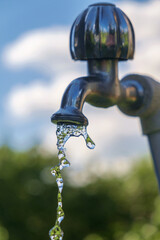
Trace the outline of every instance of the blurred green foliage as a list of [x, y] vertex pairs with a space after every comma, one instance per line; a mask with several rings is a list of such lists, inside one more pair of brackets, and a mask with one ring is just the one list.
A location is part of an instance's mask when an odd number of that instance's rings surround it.
[[[66, 183], [64, 187], [63, 196], [64, 209], [66, 217], [62, 223], [62, 227], [65, 234], [64, 240], [137, 240], [160, 240], [160, 198], [159, 200], [157, 185], [151, 161], [143, 159], [136, 163], [130, 171], [125, 176], [117, 177], [115, 176], [97, 179], [92, 183], [86, 186], [80, 187], [72, 187]], [[40, 240], [49, 239], [48, 234], [49, 229], [54, 225], [57, 203], [57, 187], [54, 179], [50, 173], [50, 167], [57, 163], [57, 158], [53, 156], [43, 155], [35, 148], [27, 152], [17, 153], [6, 147], [1, 147], [0, 152], [0, 240]]]

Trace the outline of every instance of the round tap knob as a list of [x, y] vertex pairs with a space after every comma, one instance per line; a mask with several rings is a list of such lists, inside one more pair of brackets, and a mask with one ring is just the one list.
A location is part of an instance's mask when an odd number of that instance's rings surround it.
[[135, 39], [133, 27], [129, 19], [123, 11], [118, 8], [113, 4], [105, 3], [99, 3], [91, 5], [80, 14], [76, 19], [72, 26], [70, 36], [70, 47], [71, 55], [74, 60], [81, 60], [104, 59], [113, 59], [124, 60], [133, 59], [134, 52], [135, 46]]

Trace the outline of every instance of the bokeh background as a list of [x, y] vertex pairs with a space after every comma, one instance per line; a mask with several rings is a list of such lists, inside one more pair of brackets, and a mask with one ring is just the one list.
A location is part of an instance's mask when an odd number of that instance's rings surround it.
[[[0, 240], [48, 239], [48, 230], [54, 223], [56, 210], [56, 189], [55, 180], [50, 177], [49, 168], [58, 162], [56, 155], [56, 127], [50, 121], [50, 116], [59, 108], [62, 94], [67, 86], [74, 78], [86, 75], [86, 62], [75, 62], [71, 59], [69, 49], [69, 34], [72, 23], [80, 12], [95, 1], [91, 0], [61, 0], [57, 1], [53, 0], [15, 1], [4, 0], [0, 2], [0, 30], [1, 34], [0, 41], [0, 115], [0, 184], [1, 188], [0, 203]], [[127, 240], [151, 239], [159, 240], [159, 218], [157, 214], [160, 208], [157, 196], [158, 192], [146, 137], [141, 135], [141, 127], [138, 119], [124, 115], [115, 107], [107, 109], [99, 109], [85, 104], [84, 113], [89, 120], [88, 133], [96, 144], [95, 150], [88, 150], [82, 138], [71, 139], [66, 145], [68, 158], [72, 166], [64, 171], [66, 186], [64, 193], [64, 207], [67, 213], [63, 224], [65, 232], [65, 239], [102, 240], [100, 239]], [[129, 73], [147, 74], [159, 81], [160, 75], [160, 0], [127, 1], [119, 0], [115, 1], [109, 0], [123, 10], [130, 18], [134, 26], [136, 37], [136, 51], [134, 60], [125, 62], [119, 64], [119, 74], [120, 78]]]

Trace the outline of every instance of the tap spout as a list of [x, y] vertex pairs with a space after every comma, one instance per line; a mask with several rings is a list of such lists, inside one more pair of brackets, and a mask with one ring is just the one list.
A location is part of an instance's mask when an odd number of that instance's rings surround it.
[[121, 85], [118, 79], [118, 60], [88, 60], [88, 76], [78, 78], [72, 81], [67, 88], [64, 93], [59, 111], [53, 114], [50, 120], [54, 123], [62, 123], [66, 122], [68, 123], [84, 125], [88, 125], [88, 121], [82, 112], [83, 106], [85, 102], [86, 102], [96, 107], [100, 107], [105, 108], [112, 106], [116, 104], [124, 98], [126, 94], [125, 87]]

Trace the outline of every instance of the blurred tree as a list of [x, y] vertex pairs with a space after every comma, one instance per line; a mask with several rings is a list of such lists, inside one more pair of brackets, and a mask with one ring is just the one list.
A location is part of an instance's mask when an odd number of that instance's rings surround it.
[[[83, 187], [72, 187], [66, 183], [64, 188], [63, 195], [64, 210], [66, 217], [62, 223], [62, 227], [65, 234], [64, 239], [89, 240], [160, 240], [160, 201], [158, 195], [158, 191], [153, 169], [149, 161], [143, 159], [136, 163], [134, 167], [123, 177], [118, 177], [114, 176], [110, 177], [95, 179], [93, 183]], [[55, 183], [55, 179], [50, 175], [50, 167], [57, 163], [57, 157], [42, 154], [35, 148], [27, 152], [19, 153], [15, 152], [5, 146], [0, 149], [0, 188], [1, 192], [0, 197], [0, 240], [40, 240], [49, 239], [48, 234], [49, 229], [54, 225], [57, 203], [57, 187]]]

